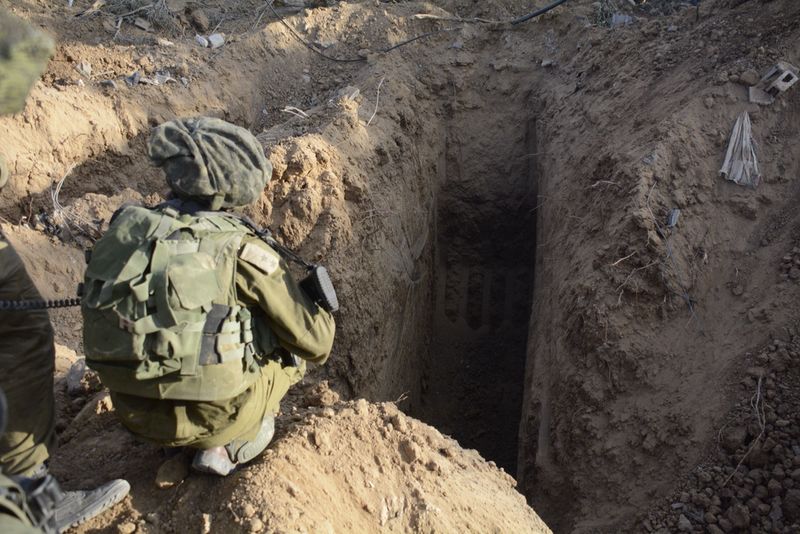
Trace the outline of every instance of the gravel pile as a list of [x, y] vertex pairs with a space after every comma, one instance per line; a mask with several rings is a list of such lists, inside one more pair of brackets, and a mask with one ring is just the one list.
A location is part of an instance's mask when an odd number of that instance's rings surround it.
[[791, 341], [775, 340], [754, 357], [740, 385], [741, 400], [720, 429], [716, 449], [703, 464], [694, 469], [681, 490], [660, 511], [652, 513], [641, 523], [644, 531], [660, 534], [675, 532], [704, 532], [712, 534], [727, 533], [800, 532], [800, 427], [797, 416], [800, 405], [800, 336], [792, 334]]

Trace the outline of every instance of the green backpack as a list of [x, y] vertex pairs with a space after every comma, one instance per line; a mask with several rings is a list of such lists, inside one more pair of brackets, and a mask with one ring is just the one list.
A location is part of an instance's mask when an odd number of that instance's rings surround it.
[[149, 398], [200, 401], [216, 401], [234, 397], [247, 389], [260, 374], [256, 354], [269, 354], [269, 347], [254, 348], [251, 312], [237, 304], [235, 279], [237, 256], [243, 237], [254, 233], [235, 217], [216, 212], [200, 212], [193, 215], [181, 214], [172, 207], [151, 209], [129, 205], [117, 215], [106, 234], [97, 242], [87, 266], [82, 304], [84, 324], [84, 346], [87, 364], [97, 372], [103, 384], [112, 391]]

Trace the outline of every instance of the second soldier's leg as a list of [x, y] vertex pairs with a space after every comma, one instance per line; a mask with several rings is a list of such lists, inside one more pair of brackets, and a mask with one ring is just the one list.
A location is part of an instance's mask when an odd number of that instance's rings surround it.
[[[0, 311], [0, 385], [7, 396], [9, 408], [9, 419], [7, 431], [0, 439], [0, 465], [5, 473], [11, 475], [22, 475], [29, 474], [44, 463], [55, 443], [54, 422], [55, 413], [53, 388], [54, 356], [53, 330], [46, 310]], [[41, 298], [19, 257], [4, 236], [0, 232], [0, 300], [35, 299]]]

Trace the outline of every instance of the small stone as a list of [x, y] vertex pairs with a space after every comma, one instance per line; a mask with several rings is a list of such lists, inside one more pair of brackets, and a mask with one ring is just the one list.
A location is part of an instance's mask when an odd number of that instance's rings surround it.
[[547, 68], [547, 67], [551, 67], [555, 65], [555, 61], [551, 59], [547, 58], [545, 59], [543, 59], [541, 63], [541, 66]]
[[202, 516], [203, 525], [201, 530], [202, 534], [210, 534], [212, 529], [212, 515], [205, 513], [203, 513]]
[[90, 77], [92, 73], [92, 68], [90, 63], [86, 61], [81, 61], [76, 64], [75, 69], [81, 75], [86, 77]]
[[179, 453], [168, 459], [159, 466], [156, 476], [155, 483], [158, 488], [165, 489], [173, 487], [183, 482], [189, 476], [189, 470], [188, 459], [183, 453]]
[[710, 109], [714, 107], [715, 101], [713, 97], [711, 96], [707, 96], [704, 100], [704, 104], [707, 109]]
[[693, 525], [689, 520], [684, 514], [680, 514], [678, 521], [678, 529], [682, 532], [693, 532]]
[[219, 33], [215, 33], [208, 36], [208, 46], [213, 49], [219, 48], [225, 44], [225, 36]]
[[256, 508], [250, 503], [245, 503], [242, 509], [242, 512], [245, 518], [250, 518], [254, 516], [256, 512]]
[[712, 524], [710, 524], [706, 526], [708, 534], [724, 534], [724, 531], [717, 526]]
[[75, 396], [83, 390], [83, 386], [82, 382], [83, 378], [86, 373], [86, 363], [84, 358], [81, 358], [73, 363], [67, 372], [66, 381], [68, 394]]
[[739, 78], [739, 81], [743, 84], [749, 86], [754, 86], [758, 84], [760, 80], [760, 78], [757, 72], [751, 69], [750, 69], [743, 72]]
[[794, 522], [800, 520], [800, 490], [796, 489], [787, 490], [786, 496], [783, 498], [782, 505], [783, 512], [785, 516], [790, 522]]
[[125, 522], [117, 525], [117, 531], [121, 534], [132, 534], [136, 532], [137, 528], [136, 524], [131, 522]]
[[414, 442], [409, 439], [404, 439], [399, 446], [399, 451], [401, 456], [404, 461], [408, 463], [412, 463], [416, 461], [419, 457], [420, 452], [418, 446]]
[[196, 35], [195, 38], [196, 43], [205, 48], [209, 46], [209, 42], [207, 38], [201, 35]]
[[749, 509], [745, 505], [739, 504], [734, 504], [728, 511], [726, 515], [731, 524], [734, 528], [743, 529], [749, 526], [751, 521]]
[[261, 532], [264, 528], [264, 524], [262, 520], [257, 517], [253, 517], [255, 518], [250, 519], [249, 526], [250, 532], [255, 533]]
[[733, 426], [729, 427], [726, 427], [722, 434], [721, 445], [730, 453], [735, 453], [739, 448], [743, 446], [747, 438], [747, 431], [745, 427], [741, 426]]
[[100, 86], [110, 88], [108, 89], [116, 90], [119, 88], [114, 80], [104, 80], [100, 82]]
[[207, 32], [210, 26], [210, 21], [208, 17], [205, 12], [201, 9], [195, 7], [188, 12], [189, 19], [196, 29], [202, 32]]
[[354, 407], [356, 413], [360, 415], [364, 415], [368, 413], [369, 404], [365, 399], [361, 398], [356, 401]]
[[794, 266], [789, 270], [789, 278], [793, 280], [797, 280], [800, 279], [800, 270], [798, 267]]
[[357, 53], [360, 58], [364, 58], [365, 59], [369, 57], [370, 51], [367, 49], [359, 49]]
[[330, 439], [327, 433], [321, 430], [315, 430], [312, 435], [312, 439], [314, 443], [318, 448], [323, 449], [328, 449], [330, 446]]
[[668, 32], [673, 33], [678, 31], [678, 28], [675, 24], [668, 26], [667, 31]]

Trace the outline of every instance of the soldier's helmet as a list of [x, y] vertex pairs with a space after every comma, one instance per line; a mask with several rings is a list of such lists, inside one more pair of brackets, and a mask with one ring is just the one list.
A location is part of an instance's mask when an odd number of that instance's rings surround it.
[[181, 198], [208, 203], [211, 209], [228, 208], [250, 204], [258, 199], [272, 173], [272, 165], [265, 156], [261, 145], [252, 133], [245, 129], [217, 118], [201, 117], [170, 121], [155, 127], [149, 140], [148, 151], [151, 160], [164, 170], [168, 184], [174, 193]]

